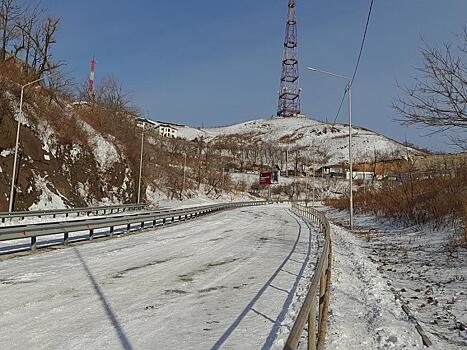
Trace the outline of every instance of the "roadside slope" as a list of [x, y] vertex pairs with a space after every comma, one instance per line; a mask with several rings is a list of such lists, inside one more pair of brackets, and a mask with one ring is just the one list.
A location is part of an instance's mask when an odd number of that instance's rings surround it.
[[330, 306], [331, 313], [327, 345], [329, 349], [343, 350], [362, 349], [422, 349], [423, 345], [420, 337], [399, 304], [394, 298], [387, 281], [383, 279], [377, 270], [377, 266], [369, 260], [365, 251], [360, 245], [359, 241], [347, 230], [332, 224], [332, 234], [334, 259], [332, 289], [332, 300]]

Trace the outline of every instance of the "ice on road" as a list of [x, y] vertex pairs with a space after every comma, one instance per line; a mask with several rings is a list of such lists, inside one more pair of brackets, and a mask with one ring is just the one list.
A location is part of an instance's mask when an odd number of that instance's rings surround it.
[[278, 349], [282, 347], [303, 299], [316, 262], [317, 243], [315, 230], [284, 206], [275, 205], [236, 209], [211, 215], [182, 224], [108, 240], [73, 246], [11, 259], [0, 262], [0, 349], [262, 349]]

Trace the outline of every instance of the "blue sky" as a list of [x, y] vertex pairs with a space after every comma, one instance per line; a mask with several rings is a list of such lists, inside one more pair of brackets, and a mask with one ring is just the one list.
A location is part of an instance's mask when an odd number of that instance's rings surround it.
[[[61, 17], [62, 21], [55, 52], [57, 57], [67, 62], [66, 70], [77, 82], [87, 79], [90, 59], [95, 54], [97, 62], [96, 80], [111, 73], [118, 78], [144, 113], [153, 119], [173, 121], [195, 126], [213, 126], [230, 124], [259, 117], [269, 117], [276, 112], [287, 0], [203, 0], [140, 1], [118, 0], [79, 1], [45, 0], [49, 14]], [[435, 46], [453, 40], [467, 23], [467, 0], [375, 0], [374, 10], [358, 75], [353, 87], [354, 123], [374, 130], [401, 141], [406, 140], [436, 150], [451, 150], [442, 134], [426, 137], [427, 131], [412, 127], [407, 128], [394, 121], [395, 115], [391, 107], [392, 100], [400, 94], [394, 83], [410, 84], [414, 75], [414, 67], [420, 65], [421, 38]], [[302, 96], [302, 113], [320, 120], [333, 120], [344, 88], [342, 81], [306, 71], [306, 66], [311, 65], [341, 74], [352, 75], [367, 14], [369, 0], [298, 0], [299, 43]], [[344, 109], [337, 121], [346, 122], [348, 110]]]

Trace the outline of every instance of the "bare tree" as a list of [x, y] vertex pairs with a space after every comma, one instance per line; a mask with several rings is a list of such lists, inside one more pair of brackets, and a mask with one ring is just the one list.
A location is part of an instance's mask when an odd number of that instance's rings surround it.
[[97, 102], [110, 109], [117, 111], [128, 111], [132, 110], [132, 105], [128, 93], [125, 92], [121, 84], [114, 76], [108, 76], [101, 80], [101, 82], [97, 86], [95, 94], [96, 103]]
[[55, 74], [49, 76], [48, 79], [49, 105], [53, 101], [57, 102], [60, 106], [64, 107], [59, 97], [64, 97], [70, 99], [74, 98], [74, 93], [72, 89], [74, 85], [73, 81], [69, 78], [65, 76], [61, 71], [57, 71], [53, 73]]
[[33, 39], [35, 34], [34, 33], [37, 29], [39, 25], [39, 21], [43, 11], [44, 10], [37, 5], [35, 7], [31, 6], [23, 10], [16, 22], [16, 26], [18, 34], [16, 42], [13, 46], [14, 50], [13, 57], [22, 59], [24, 63], [23, 65], [24, 69], [28, 74], [31, 70], [30, 61], [34, 55], [34, 52], [38, 50]]
[[[424, 62], [423, 66], [417, 69], [419, 75], [415, 80], [414, 87], [403, 87], [402, 90], [406, 96], [395, 101], [392, 107], [402, 116], [399, 120], [406, 124], [420, 124], [433, 127], [438, 131], [457, 130], [464, 136], [467, 131], [467, 27], [460, 39], [461, 43], [456, 47], [446, 44], [440, 49], [427, 46], [421, 50]], [[467, 146], [466, 138], [457, 139], [459, 145]]]
[[61, 62], [53, 62], [51, 53], [52, 47], [56, 42], [55, 34], [58, 28], [60, 20], [59, 18], [48, 17], [44, 21], [39, 29], [36, 33], [35, 38], [35, 43], [38, 50], [39, 56], [37, 68], [37, 72], [39, 76], [46, 72], [50, 72], [55, 70], [64, 64]]
[[0, 55], [1, 61], [5, 61], [7, 57], [7, 51], [10, 41], [14, 38], [15, 34], [15, 24], [21, 13], [21, 10], [16, 0], [0, 0], [0, 20], [1, 42], [1, 50]]

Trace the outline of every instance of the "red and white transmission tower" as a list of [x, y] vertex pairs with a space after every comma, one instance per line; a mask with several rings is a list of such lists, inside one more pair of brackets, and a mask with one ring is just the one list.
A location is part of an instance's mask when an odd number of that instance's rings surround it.
[[94, 57], [91, 62], [90, 70], [90, 74], [88, 84], [88, 89], [89, 97], [92, 99], [94, 99], [94, 81], [95, 71], [96, 61]]
[[284, 53], [282, 61], [282, 67], [281, 80], [279, 94], [279, 100], [277, 114], [278, 117], [291, 117], [300, 114], [300, 100], [299, 77], [298, 63], [297, 34], [296, 7], [296, 0], [288, 0], [288, 12], [284, 45]]

